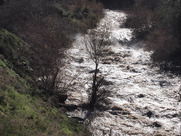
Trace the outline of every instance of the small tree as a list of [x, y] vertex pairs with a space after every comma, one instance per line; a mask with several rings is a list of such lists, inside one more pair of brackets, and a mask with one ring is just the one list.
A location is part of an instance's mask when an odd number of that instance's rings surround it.
[[104, 48], [108, 45], [109, 41], [108, 43], [109, 34], [107, 30], [101, 31], [95, 30], [91, 30], [93, 31], [89, 31], [89, 33], [85, 38], [85, 42], [86, 50], [89, 55], [91, 60], [94, 62], [95, 66], [95, 68], [93, 72], [92, 91], [90, 100], [90, 104], [89, 105], [92, 110], [94, 109], [97, 99], [97, 93], [99, 89], [104, 78], [103, 75], [99, 80], [98, 78], [99, 66], [103, 53]]

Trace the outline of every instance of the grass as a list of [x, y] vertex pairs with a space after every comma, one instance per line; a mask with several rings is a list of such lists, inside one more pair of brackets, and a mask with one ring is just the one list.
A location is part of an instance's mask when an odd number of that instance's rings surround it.
[[[22, 83], [23, 81], [13, 70], [12, 73], [8, 72], [10, 70], [2, 60], [0, 60], [0, 74], [1, 76], [0, 81], [1, 85], [0, 92], [0, 135], [5, 136], [26, 136], [39, 135], [48, 136], [50, 135], [55, 136], [62, 135], [71, 136], [88, 135], [84, 133], [84, 127], [80, 124], [73, 120], [69, 118], [63, 113], [61, 109], [54, 107], [40, 98], [35, 96], [34, 97], [26, 93], [20, 93], [22, 92], [26, 92], [29, 88], [26, 82]], [[2, 76], [6, 76], [7, 80], [3, 80]], [[22, 80], [17, 80], [18, 77]], [[20, 91], [16, 89], [22, 89]]]
[[[47, 99], [46, 103], [41, 96], [37, 95], [30, 95], [34, 92], [42, 92], [35, 87], [31, 87], [33, 86], [23, 77], [19, 75], [23, 75], [18, 73], [13, 69], [16, 69], [14, 63], [15, 62], [11, 63], [11, 58], [4, 56], [6, 58], [0, 58], [0, 136], [58, 136], [81, 136], [85, 135], [86, 136], [90, 135], [84, 128], [82, 124], [80, 124], [74, 120], [67, 117], [62, 109], [52, 106]], [[10, 34], [12, 36], [16, 39], [16, 35]], [[5, 34], [9, 32], [3, 30]], [[2, 42], [0, 42], [0, 47], [2, 47]], [[23, 46], [20, 43], [18, 46], [21, 47]], [[7, 38], [8, 41], [12, 38]], [[16, 46], [18, 42], [16, 44], [11, 46]], [[10, 47], [7, 47], [7, 51]], [[17, 50], [13, 47], [11, 47], [15, 50]], [[16, 58], [16, 57], [12, 56], [12, 58]], [[21, 58], [19, 55], [17, 58]], [[26, 77], [32, 77], [24, 75]], [[6, 43], [11, 43], [10, 41]], [[25, 74], [27, 73], [22, 73]]]
[[[37, 77], [35, 76], [37, 71], [39, 72], [39, 65], [35, 62], [47, 61], [47, 59], [43, 60], [45, 56], [39, 56], [40, 49], [46, 45], [55, 44], [51, 42], [63, 44], [61, 48], [69, 47], [69, 45], [74, 40], [70, 37], [76, 33], [81, 32], [86, 32], [88, 28], [95, 27], [98, 21], [102, 16], [102, 6], [96, 2], [82, 1], [78, 2], [76, 1], [60, 1], [50, 2], [47, 0], [43, 1], [33, 2], [26, 1], [17, 3], [24, 4], [23, 8], [16, 10], [16, 8], [20, 5], [9, 2], [5, 6], [9, 7], [3, 9], [8, 13], [2, 17], [1, 26], [6, 29], [0, 29], [0, 136], [74, 136], [86, 136], [90, 135], [84, 128], [82, 124], [80, 124], [76, 121], [71, 119], [66, 116], [62, 109], [53, 106], [53, 105], [45, 90], [40, 90], [43, 88], [34, 81]], [[11, 19], [15, 14], [18, 19], [13, 21]], [[44, 38], [48, 36], [52, 35], [50, 40]], [[30, 12], [26, 11], [30, 8]], [[20, 25], [22, 24], [28, 24], [26, 25]], [[21, 37], [20, 39], [17, 35]]]
[[26, 76], [28, 72], [29, 64], [29, 62], [26, 57], [28, 57], [28, 47], [25, 42], [18, 37], [14, 34], [4, 29], [0, 29], [0, 54], [2, 54], [9, 62], [8, 64], [7, 62], [9, 69], [11, 66], [11, 70], [12, 69], [21, 76]]

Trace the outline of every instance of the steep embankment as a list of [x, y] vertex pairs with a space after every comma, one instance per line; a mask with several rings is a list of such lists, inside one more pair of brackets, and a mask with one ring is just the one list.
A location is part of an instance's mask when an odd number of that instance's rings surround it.
[[87, 0], [81, 1], [74, 0], [68, 1], [55, 1], [43, 0], [39, 1], [19, 0], [20, 1], [13, 0], [7, 1], [0, 2], [0, 135], [7, 136], [12, 135], [17, 136], [40, 135], [50, 135], [55, 136], [62, 135], [89, 135], [89, 132], [84, 131], [84, 126], [69, 118], [64, 113], [64, 109], [59, 108], [60, 102], [64, 101], [58, 92], [63, 90], [56, 90], [56, 73], [63, 64], [59, 65], [64, 56], [63, 54], [64, 50], [68, 48], [73, 40], [72, 36], [79, 32], [84, 32], [89, 28], [95, 27], [96, 23], [102, 17], [102, 5], [93, 1], [91, 2]]
[[[15, 35], [3, 29], [0, 29], [0, 54], [1, 52], [0, 59], [0, 136], [18, 136], [25, 135], [23, 136], [42, 135], [52, 135], [56, 136], [61, 135], [85, 135], [89, 134], [84, 129], [82, 125], [77, 123], [75, 120], [70, 119], [64, 114], [62, 109], [59, 109], [53, 106], [49, 102], [47, 97], [43, 98], [39, 95], [35, 96], [30, 95], [33, 94], [43, 94], [43, 90], [39, 90], [35, 85], [30, 74], [31, 70], [29, 63], [24, 53], [29, 50], [28, 45]], [[46, 101], [43, 100], [47, 99]]]
[[[107, 25], [108, 32], [111, 34], [110, 39], [113, 43], [104, 50], [103, 49], [104, 54], [99, 68], [100, 72], [99, 75], [105, 76], [105, 80], [102, 89], [106, 92], [101, 99], [97, 102], [96, 109], [93, 113], [89, 114], [88, 118], [86, 118], [88, 110], [79, 108], [74, 111], [69, 112], [70, 116], [86, 119], [84, 123], [88, 125], [91, 132], [96, 136], [110, 135], [113, 136], [136, 136], [151, 136], [155, 135], [170, 136], [178, 136], [180, 132], [180, 118], [181, 112], [179, 90], [181, 80], [179, 76], [178, 77], [170, 73], [164, 73], [159, 68], [154, 66], [150, 58], [152, 52], [145, 51], [142, 47], [143, 43], [141, 42], [129, 44], [132, 38], [132, 32], [130, 29], [124, 28], [124, 22], [127, 16], [122, 12], [106, 10], [104, 19], [100, 23], [97, 30], [105, 29]], [[67, 51], [66, 68], [64, 73], [66, 73], [67, 82], [71, 83], [69, 87], [67, 104], [72, 104], [79, 105], [83, 103], [87, 103], [91, 89], [92, 81], [92, 75], [90, 71], [94, 70], [94, 64], [87, 52], [85, 46], [85, 41], [84, 35], [77, 35], [77, 36], [72, 48]]]

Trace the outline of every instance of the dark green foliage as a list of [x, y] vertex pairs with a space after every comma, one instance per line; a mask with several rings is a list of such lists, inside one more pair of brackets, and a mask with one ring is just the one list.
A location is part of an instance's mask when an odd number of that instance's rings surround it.
[[30, 70], [29, 63], [27, 54], [28, 52], [28, 46], [19, 38], [14, 34], [11, 33], [4, 29], [0, 29], [0, 54], [1, 54], [12, 64], [11, 67], [13, 69], [21, 76], [24, 76], [29, 73], [29, 68]]

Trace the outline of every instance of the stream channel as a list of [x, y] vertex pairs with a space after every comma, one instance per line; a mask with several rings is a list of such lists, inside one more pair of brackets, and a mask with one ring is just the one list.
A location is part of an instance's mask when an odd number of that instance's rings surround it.
[[[127, 16], [123, 11], [104, 10], [105, 16], [98, 25], [97, 30], [105, 29], [106, 28], [110, 34], [111, 45], [108, 46], [104, 51], [104, 55], [99, 66], [100, 74], [105, 76], [103, 87], [107, 94], [100, 101], [97, 108], [87, 117], [88, 112], [86, 108], [78, 108], [72, 111], [66, 113], [71, 117], [82, 119], [84, 124], [88, 127], [89, 131], [95, 136], [180, 136], [180, 129], [181, 104], [179, 101], [180, 97], [179, 94], [181, 82], [181, 78], [180, 77], [170, 73], [161, 71], [159, 67], [155, 66], [150, 57], [152, 53], [143, 49], [145, 45], [141, 42], [131, 42], [134, 38], [132, 30], [124, 27]], [[91, 72], [95, 67], [94, 63], [90, 58], [85, 47], [85, 35], [77, 34], [74, 42], [71, 48], [66, 51], [66, 64], [63, 72], [66, 78], [65, 81], [69, 83], [70, 87], [67, 93], [69, 98], [64, 103], [68, 105], [80, 105], [88, 102], [89, 95], [90, 95], [92, 79], [93, 74]]]

